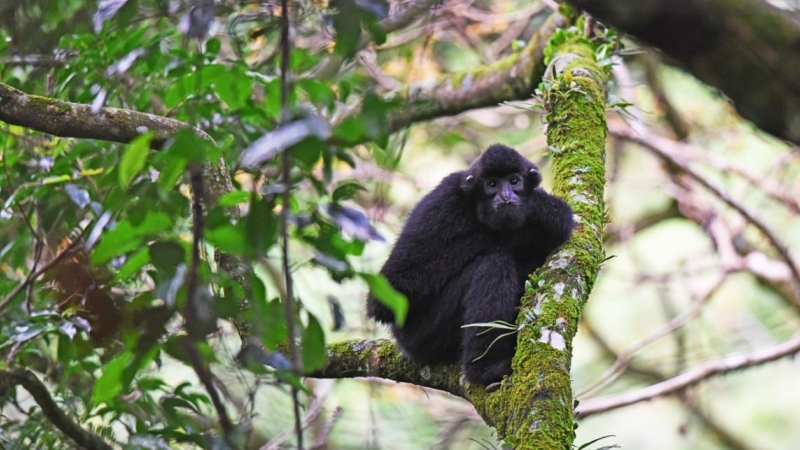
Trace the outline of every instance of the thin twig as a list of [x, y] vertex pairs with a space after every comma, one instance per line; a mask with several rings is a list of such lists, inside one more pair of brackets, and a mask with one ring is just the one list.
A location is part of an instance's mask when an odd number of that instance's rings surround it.
[[665, 337], [687, 325], [692, 320], [700, 314], [712, 296], [726, 281], [728, 273], [726, 271], [708, 290], [695, 301], [693, 307], [687, 311], [677, 316], [626, 349], [618, 353], [618, 357], [612, 366], [599, 378], [576, 393], [575, 397], [585, 397], [609, 385], [623, 374], [630, 363], [632, 356], [641, 349]]
[[[295, 318], [295, 310], [292, 279], [289, 262], [289, 247], [288, 224], [290, 212], [290, 186], [291, 182], [290, 173], [292, 160], [287, 150], [281, 153], [283, 190], [281, 194], [282, 208], [280, 222], [280, 230], [282, 246], [282, 263], [284, 275], [286, 294], [283, 300], [287, 325], [287, 332], [289, 341], [290, 357], [294, 373], [298, 375], [303, 373], [303, 364], [298, 346]], [[289, 17], [289, 0], [281, 0], [281, 15], [280, 19], [281, 27], [281, 65], [280, 77], [281, 93], [281, 122], [284, 123], [289, 119], [288, 100], [290, 88], [289, 83], [289, 61], [291, 53], [289, 35], [290, 28]], [[291, 390], [294, 409], [295, 429], [299, 450], [303, 449], [302, 423], [297, 388], [292, 386]]]
[[83, 235], [91, 228], [91, 224], [87, 224], [87, 226], [81, 230], [80, 234], [63, 250], [51, 260], [43, 265], [38, 269], [29, 273], [25, 280], [9, 292], [0, 302], [0, 312], [2, 312], [19, 293], [23, 290], [34, 280], [53, 267], [66, 257], [78, 244], [82, 239]]
[[[315, 391], [314, 397], [305, 414], [302, 420], [302, 428], [305, 429], [317, 418], [324, 408], [324, 404], [331, 392], [334, 385], [333, 383], [326, 383], [323, 388]], [[282, 444], [289, 440], [297, 431], [292, 429], [288, 429], [280, 433], [259, 449], [262, 450], [279, 450]]]

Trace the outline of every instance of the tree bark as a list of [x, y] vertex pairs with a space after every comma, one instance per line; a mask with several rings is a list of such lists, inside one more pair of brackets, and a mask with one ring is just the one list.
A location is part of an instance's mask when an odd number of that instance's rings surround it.
[[719, 89], [732, 100], [740, 114], [763, 130], [777, 137], [800, 143], [800, 68], [800, 26], [795, 13], [781, 10], [762, 0], [567, 0], [573, 5], [584, 10], [605, 23], [629, 34], [652, 46], [659, 48], [681, 66], [700, 80]]

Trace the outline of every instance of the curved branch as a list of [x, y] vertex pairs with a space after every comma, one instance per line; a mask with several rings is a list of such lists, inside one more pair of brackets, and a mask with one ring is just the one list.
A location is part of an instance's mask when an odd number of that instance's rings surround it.
[[44, 385], [35, 374], [26, 369], [16, 368], [18, 369], [0, 369], [0, 386], [4, 390], [19, 385], [29, 392], [41, 409], [46, 418], [67, 436], [80, 446], [89, 450], [112, 450], [113, 447], [98, 436], [88, 432], [83, 429], [63, 412], [59, 408]]
[[681, 170], [730, 207], [739, 213], [745, 220], [753, 225], [762, 233], [786, 264], [792, 275], [795, 298], [800, 299], [800, 269], [795, 262], [785, 244], [779, 239], [777, 235], [763, 220], [744, 205], [732, 198], [720, 188], [702, 176], [678, 155], [681, 149], [690, 148], [687, 144], [677, 142], [651, 134], [645, 137], [639, 136], [628, 128], [615, 127], [614, 132], [615, 136], [637, 143], [648, 149]]
[[581, 418], [591, 415], [677, 392], [715, 376], [746, 368], [753, 367], [791, 355], [800, 353], [800, 333], [789, 340], [770, 348], [762, 349], [739, 355], [732, 355], [699, 366], [665, 381], [632, 392], [584, 401], [576, 408], [576, 412]]
[[397, 131], [413, 123], [456, 114], [473, 109], [495, 106], [503, 102], [517, 100], [526, 100], [532, 96], [544, 73], [544, 49], [556, 30], [566, 24], [566, 19], [558, 14], [554, 14], [545, 23], [522, 50], [506, 58], [488, 66], [419, 82], [408, 85], [389, 97], [404, 104], [402, 108], [391, 112], [389, 118], [389, 127], [392, 132]]

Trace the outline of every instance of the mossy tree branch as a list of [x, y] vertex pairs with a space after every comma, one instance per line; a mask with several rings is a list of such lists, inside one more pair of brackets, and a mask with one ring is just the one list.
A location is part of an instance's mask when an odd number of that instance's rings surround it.
[[602, 243], [603, 227], [606, 221], [603, 195], [605, 183], [604, 153], [607, 130], [605, 118], [606, 74], [597, 64], [592, 46], [581, 36], [566, 32], [551, 42], [552, 59], [549, 63], [546, 80], [545, 105], [548, 112], [547, 141], [553, 155], [554, 179], [554, 193], [568, 201], [575, 214], [575, 230], [572, 237], [534, 276], [534, 288], [523, 297], [518, 322], [518, 348], [513, 363], [514, 374], [504, 382], [500, 391], [472, 397], [476, 408], [483, 417], [497, 428], [499, 436], [516, 449], [561, 449], [570, 446], [574, 440], [570, 370], [571, 366], [572, 346], [582, 308], [590, 293], [604, 257]]
[[446, 74], [434, 79], [418, 82], [404, 87], [392, 95], [392, 99], [401, 101], [403, 106], [392, 112], [389, 118], [389, 129], [394, 132], [414, 123], [457, 114], [472, 109], [495, 106], [502, 102], [528, 99], [534, 92], [545, 70], [544, 57], [544, 50], [554, 33], [568, 21], [560, 14], [553, 14], [536, 33], [524, 48], [493, 64], [476, 69], [452, 74]]
[[415, 363], [403, 355], [392, 341], [384, 339], [375, 340], [351, 340], [330, 344], [327, 349], [327, 360], [324, 366], [308, 376], [314, 378], [342, 378], [375, 377], [400, 382], [409, 383], [424, 387], [440, 390], [469, 400], [464, 380], [459, 368], [455, 366], [432, 369]]
[[535, 280], [544, 280], [523, 297], [519, 318], [518, 350], [513, 362], [514, 374], [502, 382], [500, 390], [489, 392], [478, 386], [465, 385], [456, 368], [437, 369], [438, 375], [403, 358], [394, 345], [386, 341], [355, 341], [333, 344], [329, 347], [329, 361], [325, 368], [312, 376], [335, 378], [341, 377], [375, 376], [434, 388], [453, 393], [471, 401], [484, 419], [498, 430], [498, 436], [515, 449], [562, 449], [571, 445], [574, 438], [570, 375], [572, 344], [582, 309], [591, 290], [604, 257], [602, 245], [603, 226], [606, 220], [603, 194], [605, 183], [604, 155], [606, 132], [605, 112], [606, 74], [596, 63], [593, 48], [580, 36], [571, 36], [552, 49], [554, 57], [549, 67], [549, 88], [545, 94], [549, 118], [547, 137], [553, 153], [554, 177], [554, 193], [568, 201], [574, 210], [576, 226], [572, 239], [545, 264], [535, 276]]

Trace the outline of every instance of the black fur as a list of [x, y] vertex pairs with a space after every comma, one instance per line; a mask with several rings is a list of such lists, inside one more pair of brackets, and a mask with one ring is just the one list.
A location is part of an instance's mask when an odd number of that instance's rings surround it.
[[[486, 329], [473, 327], [461, 328], [465, 324], [502, 320], [514, 324], [525, 280], [532, 271], [543, 264], [547, 256], [570, 237], [572, 229], [572, 211], [564, 201], [547, 193], [540, 187], [541, 177], [535, 166], [513, 149], [495, 143], [467, 171], [450, 174], [413, 209], [387, 261], [381, 271], [394, 288], [406, 295], [409, 302], [409, 311], [403, 328], [392, 324], [392, 331], [401, 349], [415, 361], [428, 365], [461, 363], [468, 382], [487, 385], [511, 373], [511, 362], [516, 344], [515, 336], [502, 338], [495, 343], [486, 355], [474, 362], [500, 333], [496, 331], [480, 334]], [[517, 174], [519, 204], [491, 207], [497, 194], [490, 193], [486, 180], [504, 177]], [[368, 314], [380, 322], [394, 324], [393, 313], [370, 295], [367, 301]]]

